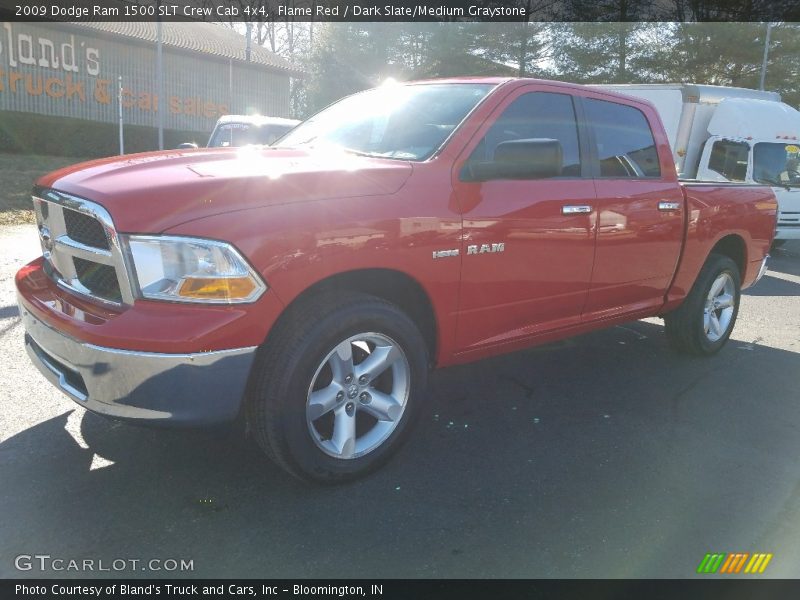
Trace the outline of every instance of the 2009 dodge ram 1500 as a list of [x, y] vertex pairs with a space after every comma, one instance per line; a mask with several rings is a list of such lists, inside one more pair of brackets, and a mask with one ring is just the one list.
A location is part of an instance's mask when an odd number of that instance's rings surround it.
[[400, 445], [420, 411], [429, 367], [456, 364], [644, 317], [663, 315], [669, 340], [679, 350], [706, 356], [719, 350], [729, 338], [737, 316], [741, 290], [762, 276], [776, 224], [776, 201], [769, 187], [678, 182], [664, 130], [650, 103], [598, 89], [538, 80], [458, 79], [383, 87], [346, 98], [306, 121], [272, 147], [153, 153], [98, 160], [57, 171], [38, 180], [33, 196], [44, 256], [19, 270], [16, 281], [29, 354], [44, 375], [88, 410], [117, 418], [156, 423], [200, 424], [232, 420], [242, 411], [263, 450], [296, 477], [341, 482], [377, 467]]

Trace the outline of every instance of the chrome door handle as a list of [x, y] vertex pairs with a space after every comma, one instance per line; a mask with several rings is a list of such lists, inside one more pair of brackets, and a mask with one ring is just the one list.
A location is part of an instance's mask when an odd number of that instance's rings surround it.
[[584, 214], [592, 212], [592, 207], [587, 205], [567, 205], [562, 207], [562, 211], [561, 211], [563, 215]]
[[667, 201], [660, 201], [658, 204], [658, 211], [678, 211], [681, 207], [681, 203], [677, 202]]

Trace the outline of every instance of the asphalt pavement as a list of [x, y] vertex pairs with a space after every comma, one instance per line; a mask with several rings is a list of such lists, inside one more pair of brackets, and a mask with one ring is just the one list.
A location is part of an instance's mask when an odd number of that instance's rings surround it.
[[[270, 463], [233, 428], [199, 431], [164, 431], [123, 425], [89, 414], [52, 387], [27, 360], [13, 289], [13, 272], [40, 253], [33, 225], [0, 229], [0, 577], [169, 576], [299, 578], [346, 578], [691, 577], [708, 552], [768, 552], [774, 555], [762, 577], [800, 577], [800, 243], [792, 243], [775, 253], [766, 278], [745, 293], [733, 338], [720, 354], [709, 359], [679, 357], [668, 350], [660, 319], [641, 321], [542, 347], [434, 373], [427, 411], [406, 447], [387, 466], [365, 480], [333, 489], [298, 483]], [[94, 571], [52, 570], [86, 559], [94, 560]], [[192, 561], [193, 571], [168, 571], [172, 561]], [[97, 572], [98, 564], [119, 566], [127, 561], [122, 572]], [[51, 559], [16, 559], [20, 556], [49, 555]]]

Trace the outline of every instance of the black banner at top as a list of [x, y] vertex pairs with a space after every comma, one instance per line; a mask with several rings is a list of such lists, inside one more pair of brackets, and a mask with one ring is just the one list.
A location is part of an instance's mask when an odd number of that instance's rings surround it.
[[219, 21], [232, 22], [299, 21], [368, 22], [387, 21], [404, 22], [449, 21], [516, 22], [527, 21], [598, 21], [621, 22], [656, 21], [800, 21], [800, 2], [794, 0], [450, 0], [95, 0], [0, 0], [0, 20], [7, 21], [172, 21]]

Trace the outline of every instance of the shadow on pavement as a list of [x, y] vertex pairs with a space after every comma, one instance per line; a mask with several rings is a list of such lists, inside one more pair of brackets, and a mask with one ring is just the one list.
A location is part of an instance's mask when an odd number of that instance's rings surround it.
[[[744, 291], [744, 294], [754, 296], [800, 296], [800, 281], [792, 280], [800, 277], [800, 242], [791, 241], [781, 247], [772, 250], [767, 272], [764, 279], [755, 286]], [[785, 278], [788, 274], [789, 278]]]
[[[90, 414], [82, 415], [79, 442], [67, 430], [70, 412], [44, 422], [0, 443], [0, 509], [4, 523], [0, 552], [0, 576], [41, 576], [40, 571], [18, 572], [12, 567], [14, 555], [40, 553], [63, 557], [193, 559], [195, 572], [174, 574], [207, 577], [688, 577], [707, 551], [775, 551], [771, 572], [797, 576], [798, 550], [780, 552], [785, 535], [797, 539], [800, 510], [800, 406], [795, 374], [800, 370], [800, 354], [733, 340], [718, 356], [706, 360], [678, 357], [667, 350], [661, 325], [639, 322], [548, 346], [434, 373], [428, 408], [407, 446], [384, 468], [365, 480], [337, 488], [314, 487], [295, 481], [273, 466], [233, 428], [201, 431], [150, 430], [111, 422]], [[82, 576], [64, 572], [44, 575]]]
[[800, 282], [793, 281], [781, 278], [779, 275], [786, 272], [772, 269], [765, 274], [763, 279], [756, 285], [743, 291], [743, 295], [768, 297], [769, 296], [785, 296], [789, 297], [796, 296], [800, 296]]
[[19, 317], [19, 308], [15, 305], [11, 305], [9, 306], [4, 306], [0, 307], [0, 319], [3, 319], [15, 317]]
[[793, 275], [800, 276], [800, 253], [788, 253], [779, 251], [772, 254], [769, 260], [769, 267], [768, 271], [776, 271], [782, 273]]

